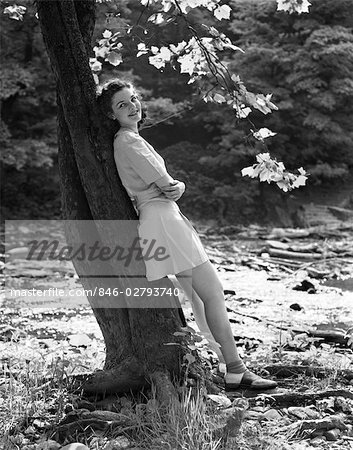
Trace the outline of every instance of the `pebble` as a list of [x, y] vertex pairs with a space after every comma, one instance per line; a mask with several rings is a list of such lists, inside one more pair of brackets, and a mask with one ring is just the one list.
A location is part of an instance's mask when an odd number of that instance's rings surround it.
[[124, 436], [120, 436], [110, 441], [104, 446], [102, 450], [122, 450], [130, 447], [131, 446], [131, 442], [125, 437]]
[[245, 416], [247, 419], [254, 420], [261, 420], [263, 417], [263, 413], [258, 411], [254, 411], [250, 410], [251, 411], [246, 411]]
[[38, 443], [38, 445], [37, 450], [56, 450], [61, 449], [61, 445], [57, 442], [53, 440], [49, 440], [42, 442]]
[[350, 437], [353, 437], [353, 426], [349, 424], [347, 425], [347, 429], [345, 434]]
[[304, 410], [307, 416], [307, 418], [312, 419], [319, 419], [320, 417], [320, 413], [318, 411], [311, 407], [305, 407]]
[[262, 420], [280, 420], [282, 417], [278, 411], [274, 409], [271, 409], [262, 414]]
[[304, 408], [300, 407], [288, 407], [288, 413], [293, 416], [302, 420], [306, 419], [308, 417], [306, 412], [305, 412]]
[[87, 446], [81, 443], [70, 443], [72, 444], [64, 445], [66, 446], [60, 448], [60, 450], [90, 450]]
[[316, 437], [310, 440], [310, 445], [313, 447], [322, 447], [325, 441], [326, 440], [321, 437]]
[[336, 429], [332, 429], [325, 432], [324, 435], [328, 441], [336, 441], [340, 436], [340, 431], [337, 427]]

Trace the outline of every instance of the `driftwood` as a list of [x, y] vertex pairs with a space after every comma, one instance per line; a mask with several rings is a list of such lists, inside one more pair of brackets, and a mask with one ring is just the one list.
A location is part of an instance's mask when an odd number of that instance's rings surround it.
[[295, 375], [302, 375], [313, 376], [317, 378], [325, 378], [331, 374], [333, 374], [340, 378], [343, 378], [349, 381], [353, 379], [353, 371], [347, 369], [343, 370], [331, 369], [323, 367], [292, 365], [278, 365], [268, 365], [263, 368], [272, 375], [274, 375], [278, 378], [284, 378], [291, 377]]
[[[308, 403], [312, 404], [314, 402], [321, 399], [331, 397], [341, 397], [351, 399], [353, 399], [353, 392], [346, 390], [327, 390], [325, 391], [314, 392], [308, 393], [287, 393], [289, 392], [267, 395], [263, 394], [261, 395], [266, 401], [272, 405], [274, 404], [279, 407], [302, 406]], [[255, 406], [260, 398], [257, 397], [248, 399], [250, 406]]]

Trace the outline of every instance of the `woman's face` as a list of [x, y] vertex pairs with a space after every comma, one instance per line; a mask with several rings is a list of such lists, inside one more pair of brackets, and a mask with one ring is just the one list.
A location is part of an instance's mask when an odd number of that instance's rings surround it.
[[112, 100], [112, 109], [114, 117], [118, 120], [120, 126], [131, 127], [135, 128], [137, 124], [141, 119], [141, 104], [133, 88], [126, 87], [121, 90], [113, 95]]

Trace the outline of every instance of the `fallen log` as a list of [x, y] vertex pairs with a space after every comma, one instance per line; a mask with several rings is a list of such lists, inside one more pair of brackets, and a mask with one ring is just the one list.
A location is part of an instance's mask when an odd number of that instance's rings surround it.
[[[266, 394], [261, 394], [261, 398], [272, 405], [276, 404], [275, 405], [279, 407], [302, 406], [313, 403], [317, 400], [330, 397], [341, 397], [351, 399], [353, 399], [353, 392], [346, 390], [338, 389], [340, 390], [329, 390], [316, 392], [306, 393], [287, 393], [289, 392], [268, 395]], [[250, 406], [256, 406], [259, 400], [259, 396], [248, 399]]]

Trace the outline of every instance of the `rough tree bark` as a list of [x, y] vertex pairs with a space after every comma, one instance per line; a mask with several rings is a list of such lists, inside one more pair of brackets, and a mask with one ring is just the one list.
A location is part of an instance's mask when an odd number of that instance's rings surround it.
[[[94, 220], [138, 220], [132, 205], [118, 177], [113, 158], [112, 136], [104, 127], [96, 103], [94, 82], [88, 62], [91, 39], [95, 21], [95, 0], [38, 0], [38, 14], [42, 32], [57, 84], [59, 131], [59, 165], [62, 193], [63, 218], [75, 222], [84, 220], [91, 221], [90, 231], [100, 240], [99, 225], [95, 226]], [[163, 345], [176, 340], [172, 333], [181, 329], [177, 307], [179, 303], [177, 299], [166, 295], [163, 299], [171, 308], [134, 308], [130, 298], [119, 299], [122, 307], [116, 308], [111, 297], [92, 297], [88, 298], [105, 340], [106, 356], [104, 371], [96, 373], [86, 385], [86, 390], [97, 392], [123, 392], [130, 389], [137, 390], [154, 379], [163, 397], [168, 397], [171, 387], [170, 376], [180, 376], [180, 363], [185, 346]], [[75, 261], [75, 266], [84, 288], [101, 287], [118, 287], [121, 291], [132, 284], [127, 272], [121, 276], [123, 267], [111, 268], [105, 279], [86, 277], [90, 270], [88, 263]], [[133, 278], [134, 285], [173, 288], [171, 281], [167, 278], [150, 284], [143, 276], [140, 281]], [[70, 226], [71, 237], [75, 238], [83, 229]], [[140, 296], [139, 303], [149, 304], [150, 298]], [[139, 273], [144, 273], [144, 262], [140, 261]], [[86, 236], [79, 235], [84, 243]]]

